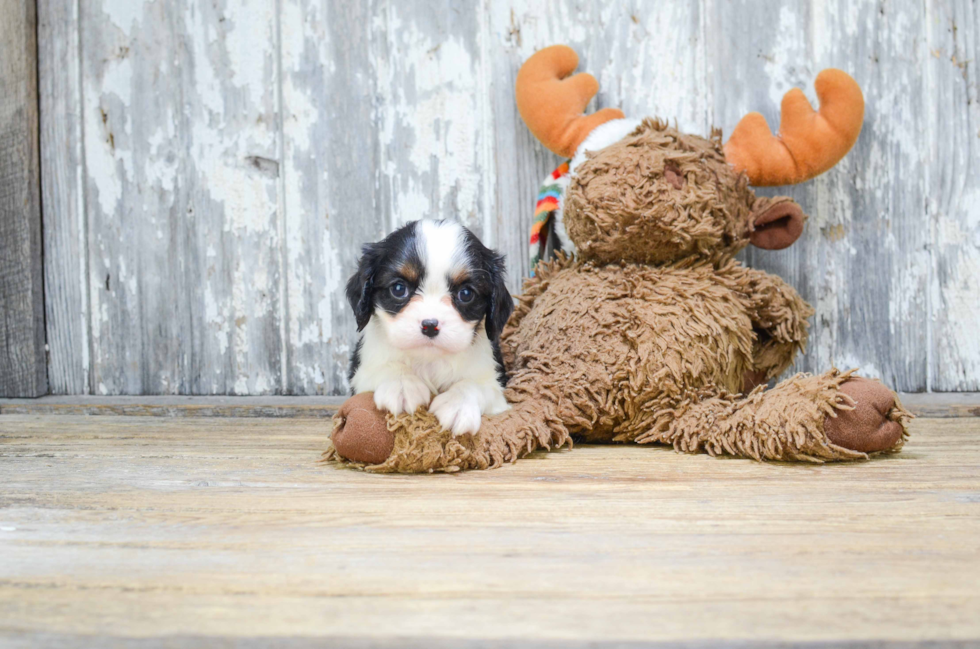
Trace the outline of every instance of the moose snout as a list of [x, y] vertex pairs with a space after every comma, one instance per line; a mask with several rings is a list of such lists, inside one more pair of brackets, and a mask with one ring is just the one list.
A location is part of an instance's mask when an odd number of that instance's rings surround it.
[[421, 321], [421, 330], [423, 335], [430, 338], [433, 338], [437, 336], [439, 332], [439, 321], [435, 319], [426, 319]]

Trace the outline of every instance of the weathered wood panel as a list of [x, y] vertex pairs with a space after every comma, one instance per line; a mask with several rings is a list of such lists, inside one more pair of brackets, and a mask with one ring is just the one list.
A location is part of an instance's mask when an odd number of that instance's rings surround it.
[[778, 10], [758, 2], [716, 2], [708, 30], [725, 36], [711, 40], [716, 124], [729, 134], [741, 116], [755, 109], [763, 113], [774, 130], [779, 123], [779, 103], [784, 93], [795, 86], [803, 88], [814, 104], [813, 79], [825, 67], [841, 67], [859, 80], [866, 97], [866, 116], [861, 138], [848, 156], [830, 172], [809, 183], [759, 193], [793, 196], [810, 216], [804, 236], [786, 251], [749, 250], [747, 262], [782, 276], [816, 307], [808, 352], [795, 364], [799, 370], [821, 371], [833, 365], [843, 368], [861, 367], [863, 372], [910, 391], [926, 389], [927, 327], [928, 230], [923, 226], [925, 185], [919, 152], [925, 149], [925, 136], [915, 123], [925, 115], [928, 104], [921, 87], [921, 64], [927, 54], [922, 29], [924, 18], [921, 5], [898, 6], [832, 0], [819, 3], [785, 3]]
[[389, 209], [392, 227], [420, 218], [456, 218], [479, 234], [488, 231], [487, 240], [493, 242], [487, 224], [491, 215], [487, 200], [493, 126], [487, 101], [485, 62], [481, 48], [481, 21], [485, 7], [466, 0], [410, 0], [385, 3], [379, 19], [376, 77], [379, 107], [375, 125], [381, 136], [381, 183], [383, 204]]
[[17, 0], [4, 0], [0, 5], [0, 396], [38, 396], [47, 392], [44, 332], [40, 188], [39, 183], [39, 139], [38, 132], [36, 10], [34, 3]]
[[378, 239], [399, 225], [420, 218], [458, 218], [491, 243], [492, 128], [481, 45], [482, 11], [478, 5], [462, 1], [405, 3], [292, 0], [284, 3], [281, 24], [282, 36], [286, 227], [287, 325], [284, 335], [288, 354], [286, 392], [304, 394], [341, 393], [346, 390], [346, 366], [356, 335], [342, 287], [355, 265], [361, 243]]
[[802, 240], [786, 252], [748, 252], [747, 261], [786, 277], [817, 308], [810, 348], [797, 369], [857, 366], [903, 390], [980, 390], [980, 346], [973, 332], [980, 323], [980, 244], [977, 75], [978, 10], [972, 1], [908, 3], [734, 0], [605, 3], [594, 0], [496, 0], [489, 3], [297, 0], [152, 3], [103, 0], [73, 8], [41, 0], [41, 27], [66, 38], [42, 48], [42, 106], [51, 108], [44, 122], [45, 203], [54, 210], [45, 233], [52, 290], [47, 303], [53, 389], [65, 393], [342, 394], [355, 331], [342, 290], [362, 244], [420, 216], [459, 218], [507, 255], [514, 290], [527, 272], [526, 238], [538, 183], [559, 161], [531, 138], [513, 106], [513, 81], [520, 63], [537, 49], [558, 42], [570, 42], [603, 86], [594, 106], [621, 106], [629, 115], [666, 117], [690, 132], [706, 134], [716, 125], [729, 133], [743, 113], [759, 109], [775, 127], [781, 94], [797, 84], [813, 98], [812, 80], [823, 67], [844, 67], [863, 85], [868, 106], [864, 131], [854, 151], [832, 172], [802, 187], [778, 189], [799, 200], [812, 217]]
[[[501, 248], [507, 253], [509, 270], [516, 290], [529, 271], [527, 239], [533, 217], [533, 203], [543, 178], [562, 162], [532, 137], [516, 111], [513, 88], [518, 68], [534, 52], [551, 44], [564, 42], [575, 48], [580, 57], [580, 69], [590, 71], [600, 81], [600, 91], [593, 108], [620, 107], [630, 116], [656, 115], [668, 116], [682, 128], [701, 133], [710, 131], [708, 89], [702, 41], [703, 8], [699, 2], [662, 3], [656, 9], [641, 2], [616, 3], [516, 0], [490, 3], [489, 48], [493, 61], [492, 105], [494, 118], [497, 232]], [[662, 65], [669, 59], [673, 65]]]
[[337, 394], [345, 391], [348, 356], [352, 349], [354, 326], [343, 290], [349, 272], [355, 267], [361, 243], [382, 237], [390, 225], [380, 204], [379, 173], [380, 143], [376, 126], [375, 68], [372, 35], [378, 31], [375, 18], [376, 3], [309, 0], [284, 0], [281, 15], [283, 126], [283, 169], [285, 189], [287, 324], [285, 331], [287, 392], [301, 394]]
[[670, 449], [629, 446], [587, 446], [528, 458], [503, 469], [450, 476], [379, 476], [315, 463], [325, 443], [325, 421], [15, 416], [0, 416], [0, 506], [0, 644], [28, 647], [354, 647], [476, 648], [541, 646], [553, 649], [668, 647], [976, 647], [980, 631], [980, 419], [915, 420], [910, 443], [900, 455], [849, 465], [792, 466], [676, 454]]
[[980, 390], [980, 75], [977, 70], [980, 59], [980, 5], [971, 0], [931, 0], [928, 4], [924, 23], [929, 45], [923, 61], [924, 89], [928, 111], [924, 120], [928, 139], [927, 146], [921, 153], [923, 163], [920, 169], [927, 181], [928, 199], [922, 221], [913, 220], [913, 225], [929, 229], [933, 262], [929, 304], [930, 344], [929, 384], [932, 389], [946, 391]]
[[88, 394], [91, 390], [89, 378], [90, 362], [88, 252], [84, 186], [85, 163], [82, 146], [83, 130], [81, 94], [79, 3], [60, 0], [38, 0], [38, 70], [40, 111], [41, 177], [44, 229], [45, 318], [49, 353], [48, 376], [50, 390], [56, 394]]
[[280, 296], [278, 120], [275, 1], [244, 3], [231, 0], [225, 3], [177, 2], [98, 2], [82, 4], [81, 27], [86, 209], [88, 228], [92, 391], [99, 394], [134, 393], [262, 393], [278, 391], [280, 384]]

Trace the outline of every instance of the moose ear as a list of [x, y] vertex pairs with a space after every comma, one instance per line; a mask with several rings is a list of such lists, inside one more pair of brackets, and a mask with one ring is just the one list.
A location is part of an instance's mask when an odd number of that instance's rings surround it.
[[760, 198], [757, 202], [751, 217], [751, 228], [749, 238], [751, 243], [760, 248], [770, 250], [780, 250], [786, 248], [795, 242], [802, 233], [807, 216], [796, 202], [786, 197], [777, 197], [772, 199]]
[[493, 255], [487, 267], [491, 282], [491, 294], [488, 301], [485, 323], [488, 338], [492, 341], [499, 338], [514, 308], [514, 303], [505, 283], [505, 267], [503, 255]]
[[346, 287], [346, 296], [353, 310], [358, 331], [362, 331], [369, 321], [373, 311], [372, 296], [374, 285], [374, 279], [383, 256], [381, 248], [376, 244], [368, 244], [363, 247], [357, 270], [350, 278]]

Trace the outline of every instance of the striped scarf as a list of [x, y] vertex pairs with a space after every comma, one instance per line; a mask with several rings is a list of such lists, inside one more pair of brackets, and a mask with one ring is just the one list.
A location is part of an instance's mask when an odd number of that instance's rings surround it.
[[554, 251], [563, 249], [563, 244], [568, 245], [568, 240], [564, 228], [562, 215], [563, 209], [563, 195], [569, 181], [569, 161], [566, 161], [546, 177], [538, 194], [529, 242], [530, 276], [534, 277], [536, 264], [542, 259], [550, 260]]

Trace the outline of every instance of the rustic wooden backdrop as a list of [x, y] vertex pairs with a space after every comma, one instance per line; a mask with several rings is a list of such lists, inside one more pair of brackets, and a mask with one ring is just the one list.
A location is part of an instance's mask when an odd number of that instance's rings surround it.
[[682, 0], [654, 2], [591, 0], [38, 0], [45, 301], [50, 385], [54, 393], [342, 394], [354, 330], [341, 289], [362, 244], [420, 216], [458, 218], [507, 254], [514, 290], [527, 270], [525, 240], [538, 181], [559, 162], [531, 138], [514, 110], [513, 81], [520, 63], [538, 48], [561, 41], [573, 45], [603, 86], [596, 104], [676, 120], [681, 128], [704, 135], [715, 125], [729, 132], [744, 113], [759, 109], [775, 124], [781, 94], [798, 84], [812, 97], [812, 80], [822, 67], [839, 66], [857, 77], [867, 96], [867, 117], [859, 145], [834, 171], [807, 185], [787, 189], [812, 215], [803, 239], [788, 251], [748, 253], [749, 263], [781, 274], [816, 306], [810, 348], [799, 369], [858, 366], [901, 390], [980, 391], [980, 107], [977, 102], [980, 7], [972, 0]]
[[34, 397], [47, 392], [46, 373], [44, 318], [39, 172], [36, 17], [36, 6], [31, 2], [0, 0], [0, 396]]

